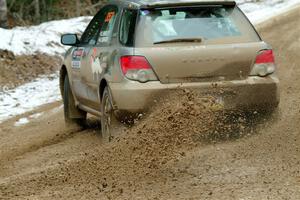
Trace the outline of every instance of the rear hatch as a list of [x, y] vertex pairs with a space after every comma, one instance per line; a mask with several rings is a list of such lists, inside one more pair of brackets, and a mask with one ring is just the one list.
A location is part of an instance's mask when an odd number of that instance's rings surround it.
[[251, 24], [236, 5], [210, 4], [196, 5], [192, 5], [165, 7], [167, 6], [141, 9], [139, 15], [136, 29], [135, 44], [135, 55], [141, 55], [146, 57], [159, 79], [163, 83], [188, 82], [195, 82], [211, 80], [228, 80], [245, 79], [249, 74], [254, 61], [258, 52], [265, 47], [265, 43], [263, 43]]

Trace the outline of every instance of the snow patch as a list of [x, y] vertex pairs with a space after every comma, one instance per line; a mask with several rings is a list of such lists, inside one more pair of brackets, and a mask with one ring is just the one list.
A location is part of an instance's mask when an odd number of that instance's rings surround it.
[[288, 11], [295, 7], [300, 6], [300, 0], [264, 0], [262, 1], [236, 0], [240, 7], [242, 11], [246, 14], [250, 21], [254, 24], [258, 24], [263, 22], [275, 16], [279, 15]]
[[39, 118], [40, 117], [44, 114], [42, 111], [41, 113], [37, 113], [33, 114], [28, 117], [21, 118], [17, 121], [15, 122], [14, 126], [22, 126], [29, 123], [30, 121], [30, 120]]
[[15, 122], [15, 126], [21, 126], [29, 123], [29, 122], [28, 118], [23, 118], [19, 119], [19, 120]]
[[45, 113], [43, 112], [39, 113], [36, 113], [29, 116], [30, 119], [36, 119], [40, 117]]
[[59, 85], [58, 74], [56, 74], [51, 77], [42, 77], [34, 80], [33, 82], [25, 84], [16, 88], [12, 90], [4, 91], [0, 92], [0, 108], [1, 106], [0, 115], [0, 123], [4, 121], [17, 115], [19, 115], [35, 109], [40, 106], [45, 104], [50, 103], [61, 100], [61, 97], [59, 89]]

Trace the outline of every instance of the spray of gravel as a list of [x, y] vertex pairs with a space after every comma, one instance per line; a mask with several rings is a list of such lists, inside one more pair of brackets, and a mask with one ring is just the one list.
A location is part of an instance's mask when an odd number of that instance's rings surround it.
[[[126, 130], [111, 142], [106, 144], [101, 144], [84, 152], [75, 159], [66, 161], [59, 164], [58, 168], [37, 174], [37, 178], [32, 178], [26, 186], [27, 191], [31, 186], [33, 191], [47, 191], [51, 187], [55, 187], [54, 191], [63, 189], [65, 194], [89, 194], [90, 198], [102, 196], [112, 199], [122, 196], [128, 196], [133, 191], [146, 185], [160, 181], [165, 166], [168, 162], [177, 160], [185, 156], [186, 152], [198, 146], [234, 138], [239, 138], [245, 134], [249, 133], [246, 116], [241, 113], [224, 113], [222, 105], [218, 104], [214, 97], [201, 95], [189, 90], [181, 90], [174, 93], [167, 94], [157, 102], [152, 111], [137, 122], [135, 126]], [[12, 189], [15, 185], [7, 187]], [[72, 190], [67, 186], [72, 185]]]

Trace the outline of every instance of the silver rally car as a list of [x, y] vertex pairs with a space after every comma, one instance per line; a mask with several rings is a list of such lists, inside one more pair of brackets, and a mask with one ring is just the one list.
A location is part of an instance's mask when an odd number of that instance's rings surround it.
[[224, 104], [247, 109], [252, 107], [275, 108], [279, 102], [278, 79], [276, 75], [276, 67], [272, 48], [262, 40], [250, 22], [238, 7], [234, 1], [228, 0], [181, 0], [165, 1], [143, 0], [127, 0], [121, 1], [111, 0], [98, 12], [87, 27], [80, 39], [74, 34], [63, 35], [61, 40], [62, 44], [72, 46], [67, 52], [60, 72], [60, 87], [64, 102], [64, 110], [66, 122], [84, 124], [88, 112], [101, 118], [102, 135], [106, 138], [111, 138], [112, 132], [121, 117], [140, 112], [148, 108], [149, 103], [153, 101], [156, 95], [173, 89], [188, 88], [200, 91], [210, 91], [212, 83], [233, 92], [223, 94], [221, 98]]

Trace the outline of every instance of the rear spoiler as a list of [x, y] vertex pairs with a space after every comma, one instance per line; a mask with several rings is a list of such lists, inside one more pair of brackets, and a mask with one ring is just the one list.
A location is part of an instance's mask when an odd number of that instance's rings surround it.
[[193, 6], [191, 7], [198, 6], [232, 6], [232, 7], [236, 6], [236, 2], [234, 1], [222, 1], [218, 0], [214, 1], [202, 1], [198, 0], [194, 1], [192, 0], [188, 0], [190, 1], [178, 1], [174, 2], [170, 1], [159, 1], [142, 5], [139, 7], [142, 9], [147, 9], [166, 8], [170, 8], [180, 6]]

